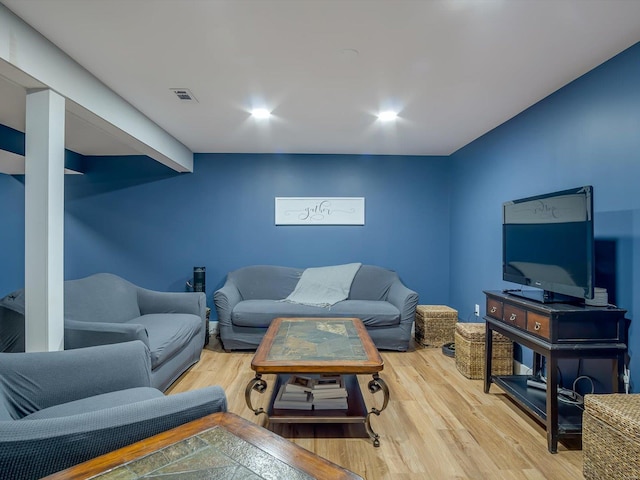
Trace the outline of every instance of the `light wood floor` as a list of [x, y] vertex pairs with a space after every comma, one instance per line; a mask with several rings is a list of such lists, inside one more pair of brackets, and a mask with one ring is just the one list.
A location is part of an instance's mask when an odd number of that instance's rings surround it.
[[[386, 366], [381, 375], [390, 387], [391, 397], [388, 408], [372, 420], [372, 427], [381, 437], [381, 447], [375, 448], [360, 426], [313, 425], [274, 425], [274, 431], [307, 449], [370, 480], [383, 479], [582, 479], [582, 451], [560, 444], [556, 455], [548, 454], [545, 430], [504, 396], [498, 387], [492, 385], [490, 394], [483, 394], [482, 381], [467, 379], [457, 371], [454, 359], [444, 356], [440, 350], [413, 346], [409, 352], [381, 352]], [[245, 405], [244, 388], [253, 375], [250, 365], [253, 352], [225, 353], [213, 336], [210, 345], [205, 348], [200, 361], [180, 378], [170, 389], [169, 394], [190, 390], [210, 385], [220, 385], [227, 391], [229, 411], [264, 426], [264, 415], [256, 416]], [[370, 377], [362, 375], [359, 379], [367, 407], [380, 406], [382, 394], [371, 395], [366, 387]], [[270, 387], [266, 394], [252, 393], [254, 405], [265, 406], [272, 392]], [[273, 375], [265, 378], [272, 388]], [[346, 433], [353, 438], [342, 438]]]

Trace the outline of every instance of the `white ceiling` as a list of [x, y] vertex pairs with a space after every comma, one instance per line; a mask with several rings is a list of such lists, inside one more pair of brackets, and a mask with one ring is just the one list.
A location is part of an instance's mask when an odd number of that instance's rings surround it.
[[[397, 155], [448, 155], [640, 40], [640, 0], [280, 0], [0, 0], [1, 2], [193, 152], [392, 154]], [[67, 147], [82, 154], [131, 154], [131, 147], [117, 137], [90, 127], [71, 113], [67, 114]], [[24, 131], [24, 88], [0, 80], [0, 123]], [[251, 119], [247, 110], [260, 105], [271, 109], [274, 115], [268, 122]], [[189, 88], [199, 102], [181, 103], [169, 89], [173, 87]], [[383, 125], [374, 115], [381, 109], [398, 109], [400, 119]]]

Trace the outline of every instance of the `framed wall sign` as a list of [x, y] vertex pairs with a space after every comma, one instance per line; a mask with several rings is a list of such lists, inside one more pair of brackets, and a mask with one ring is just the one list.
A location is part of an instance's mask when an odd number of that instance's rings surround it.
[[275, 225], [364, 225], [365, 221], [364, 204], [364, 197], [275, 197]]

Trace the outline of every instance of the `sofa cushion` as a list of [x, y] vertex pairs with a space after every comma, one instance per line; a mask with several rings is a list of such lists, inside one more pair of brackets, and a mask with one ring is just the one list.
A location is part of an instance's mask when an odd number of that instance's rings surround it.
[[336, 304], [330, 309], [333, 316], [346, 317], [355, 317], [360, 318], [366, 327], [373, 327], [394, 326], [400, 324], [400, 311], [392, 304], [385, 301], [363, 300], [347, 300]]
[[233, 325], [245, 327], [263, 328], [267, 328], [275, 317], [284, 317], [303, 316], [307, 317], [318, 316], [327, 316], [329, 309], [320, 307], [292, 303], [274, 300], [246, 300], [238, 303], [232, 310], [231, 319]]
[[243, 268], [229, 273], [228, 280], [236, 286], [242, 298], [246, 300], [253, 299], [265, 299], [278, 300], [286, 298], [295, 288], [304, 270], [287, 267], [275, 266], [257, 265]]
[[267, 328], [275, 317], [356, 317], [361, 319], [366, 326], [382, 326], [397, 325], [400, 320], [400, 311], [389, 302], [381, 301], [351, 300], [339, 302], [328, 308], [319, 307], [272, 300], [248, 300], [237, 303], [232, 312], [232, 324], [238, 326]]
[[137, 387], [124, 390], [106, 393], [77, 400], [43, 409], [24, 417], [22, 420], [46, 419], [62, 417], [103, 410], [109, 408], [121, 406], [154, 398], [163, 397], [163, 393], [154, 388], [148, 387]]
[[386, 300], [391, 286], [397, 279], [397, 274], [390, 270], [380, 267], [372, 265], [362, 265], [356, 274], [352, 283], [348, 300], [374, 300], [379, 301]]
[[143, 325], [146, 329], [149, 337], [149, 346], [151, 353], [151, 364], [153, 370], [170, 358], [177, 352], [183, 349], [198, 333], [201, 327], [202, 322], [200, 317], [192, 314], [170, 313], [165, 313], [161, 314], [151, 314], [143, 315], [126, 323]]

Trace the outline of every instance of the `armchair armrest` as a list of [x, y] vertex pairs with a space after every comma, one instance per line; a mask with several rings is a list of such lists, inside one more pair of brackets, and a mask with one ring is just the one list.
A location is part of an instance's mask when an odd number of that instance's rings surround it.
[[141, 314], [168, 313], [185, 313], [197, 315], [204, 319], [206, 316], [206, 295], [202, 292], [163, 292], [150, 290], [138, 287], [137, 291], [138, 295], [138, 303]]
[[225, 285], [214, 293], [214, 303], [218, 319], [219, 325], [224, 325], [231, 326], [231, 314], [235, 305], [242, 300], [242, 296], [236, 286], [232, 282], [227, 282]]
[[9, 478], [39, 478], [77, 464], [212, 413], [227, 410], [227, 401], [223, 390], [217, 386], [133, 403], [129, 405], [59, 418], [16, 421], [0, 421], [0, 471]]
[[65, 319], [64, 324], [65, 330], [64, 335], [65, 345], [65, 349], [73, 349], [92, 346], [126, 342], [136, 340], [141, 340], [149, 349], [149, 343], [148, 334], [144, 326], [139, 324], [127, 323], [87, 322]]
[[0, 353], [0, 391], [2, 391], [7, 409], [13, 418], [18, 419], [45, 408], [100, 394], [132, 388], [151, 386], [151, 365], [150, 354], [146, 346], [140, 341], [129, 342], [56, 352]]
[[415, 318], [415, 313], [419, 298], [416, 292], [408, 288], [398, 280], [392, 284], [389, 290], [387, 301], [394, 305], [401, 312], [400, 323], [409, 322], [413, 322]]
[[146, 314], [161, 313], [184, 313], [196, 315], [201, 318], [202, 328], [203, 333], [207, 329], [206, 308], [206, 295], [202, 292], [163, 292], [150, 290], [138, 287], [138, 304], [142, 315]]

